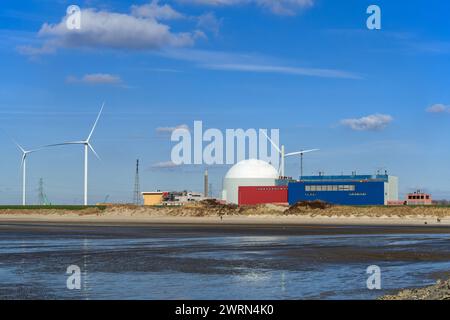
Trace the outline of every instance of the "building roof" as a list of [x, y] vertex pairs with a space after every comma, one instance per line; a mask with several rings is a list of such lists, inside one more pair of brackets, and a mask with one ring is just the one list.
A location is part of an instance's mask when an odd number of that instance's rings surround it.
[[254, 159], [247, 159], [239, 162], [230, 168], [226, 175], [225, 174], [225, 179], [278, 179], [279, 176], [277, 170], [270, 164], [262, 160]]
[[348, 182], [369, 181], [382, 181], [387, 182], [390, 176], [388, 175], [318, 175], [314, 176], [303, 176], [300, 180], [307, 182], [333, 182], [344, 181]]

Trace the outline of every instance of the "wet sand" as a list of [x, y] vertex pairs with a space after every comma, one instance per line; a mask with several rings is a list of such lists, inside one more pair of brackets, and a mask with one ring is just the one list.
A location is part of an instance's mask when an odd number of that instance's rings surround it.
[[[284, 225], [250, 224], [170, 224], [160, 223], [130, 224], [74, 222], [68, 223], [40, 223], [32, 222], [8, 223], [0, 222], [0, 233], [7, 236], [8, 232], [45, 236], [56, 234], [60, 236], [76, 236], [90, 238], [144, 238], [149, 236], [160, 239], [176, 237], [199, 238], [217, 236], [253, 236], [257, 237], [298, 236], [329, 236], [344, 235], [355, 236], [377, 235], [444, 234], [450, 234], [450, 227], [400, 226], [376, 226], [306, 225]], [[450, 261], [450, 252], [434, 252], [422, 251], [418, 248], [413, 251], [390, 251], [368, 250], [364, 247], [339, 246], [329, 247], [318, 246], [313, 249], [292, 248], [283, 252], [281, 256], [291, 258], [298, 258], [306, 261], [319, 256], [322, 263], [338, 263], [367, 262], [372, 260], [425, 262], [430, 261]], [[269, 250], [278, 248], [269, 245], [265, 245], [259, 249]]]
[[[226, 219], [219, 223], [115, 222], [82, 221], [62, 222], [0, 222], [0, 260], [7, 273], [0, 285], [0, 298], [95, 298], [130, 298], [145, 299], [210, 298], [214, 299], [245, 298], [261, 299], [334, 298], [373, 298], [406, 287], [427, 285], [434, 281], [433, 276], [436, 272], [445, 272], [450, 261], [449, 239], [450, 226], [373, 226], [274, 224], [257, 224], [227, 223]], [[87, 275], [86, 291], [74, 292], [64, 289], [66, 267], [72, 264], [80, 265]], [[368, 291], [365, 286], [367, 265], [379, 264], [386, 273], [388, 287], [382, 292]], [[217, 286], [224, 287], [217, 292]]]
[[224, 235], [243, 234], [247, 235], [272, 236], [336, 235], [407, 234], [450, 234], [450, 225], [422, 225], [384, 224], [380, 223], [376, 224], [355, 224], [303, 224], [298, 221], [279, 221], [275, 223], [265, 220], [256, 222], [252, 219], [239, 220], [229, 219], [220, 220], [214, 219], [194, 218], [175, 218], [171, 219], [163, 218], [159, 219], [132, 220], [128, 219], [97, 219], [93, 221], [89, 219], [65, 219], [48, 221], [39, 219], [35, 220], [26, 220], [14, 219], [8, 220], [0, 219], [0, 232], [6, 232], [11, 231], [48, 233], [59, 232], [78, 233], [84, 235], [88, 235], [95, 232], [103, 236], [108, 236], [109, 230], [114, 230], [112, 235], [117, 236], [116, 231], [120, 229], [120, 234], [124, 236], [142, 236], [150, 234], [154, 236], [165, 236], [171, 233], [180, 233], [186, 236], [210, 236], [211, 233]]

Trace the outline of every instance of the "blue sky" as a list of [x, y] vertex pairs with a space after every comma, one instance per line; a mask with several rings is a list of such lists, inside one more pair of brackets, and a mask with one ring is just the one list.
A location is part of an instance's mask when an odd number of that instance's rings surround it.
[[[419, 188], [432, 192], [435, 198], [450, 198], [450, 169], [448, 162], [450, 151], [446, 147], [450, 129], [450, 30], [448, 15], [450, 5], [445, 1], [417, 1], [243, 0], [102, 1], [21, 1], [3, 0], [0, 9], [0, 142], [2, 149], [0, 167], [0, 203], [19, 203], [21, 195], [20, 154], [9, 135], [27, 148], [55, 142], [85, 139], [103, 100], [107, 106], [91, 141], [102, 160], [90, 156], [90, 202], [102, 201], [108, 194], [111, 201], [126, 202], [132, 200], [135, 158], [141, 158], [141, 190], [186, 189], [202, 191], [202, 166], [165, 167], [159, 164], [170, 161], [170, 128], [182, 125], [192, 126], [194, 120], [202, 120], [205, 128], [279, 128], [281, 139], [288, 151], [303, 148], [321, 148], [320, 152], [308, 155], [305, 161], [305, 173], [374, 173], [380, 167], [399, 177], [401, 194]], [[54, 203], [82, 202], [83, 156], [81, 147], [75, 146], [31, 154], [28, 163], [28, 191], [30, 202], [37, 201], [38, 179], [44, 178], [46, 195]], [[63, 22], [67, 7], [76, 3], [82, 10], [82, 35], [72, 36]], [[366, 8], [371, 4], [378, 4], [382, 11], [382, 30], [366, 29]], [[227, 166], [215, 166], [209, 170], [214, 192], [218, 196]], [[299, 176], [299, 159], [288, 159], [286, 168], [288, 175]]]

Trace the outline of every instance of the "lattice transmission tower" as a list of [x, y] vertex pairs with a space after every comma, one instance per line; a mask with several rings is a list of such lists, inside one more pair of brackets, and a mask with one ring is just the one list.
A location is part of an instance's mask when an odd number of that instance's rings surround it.
[[38, 194], [38, 204], [41, 205], [48, 205], [51, 203], [49, 203], [46, 195], [44, 191], [44, 183], [43, 178], [41, 178], [39, 179]]
[[142, 203], [141, 198], [140, 186], [139, 175], [139, 159], [137, 159], [136, 162], [135, 182], [134, 187], [134, 193], [133, 202], [135, 205], [139, 205]]

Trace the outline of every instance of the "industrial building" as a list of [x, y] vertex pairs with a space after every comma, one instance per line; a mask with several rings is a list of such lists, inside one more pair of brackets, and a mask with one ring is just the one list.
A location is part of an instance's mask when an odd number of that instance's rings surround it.
[[408, 205], [432, 205], [433, 202], [430, 194], [422, 192], [423, 191], [418, 190], [418, 191], [412, 193], [408, 193], [406, 201]]
[[149, 206], [161, 205], [167, 193], [168, 192], [155, 191], [157, 192], [142, 192], [142, 194], [144, 201], [144, 205]]
[[280, 186], [239, 186], [238, 203], [240, 205], [253, 205], [270, 203], [277, 204], [287, 204], [288, 200], [288, 185]]
[[311, 176], [304, 176], [299, 182], [290, 182], [288, 186], [288, 200], [290, 205], [303, 201], [321, 200], [330, 203], [344, 205], [387, 205], [389, 201], [398, 201], [398, 178], [387, 174], [383, 175], [353, 175], [347, 176], [343, 175], [337, 176], [327, 176], [323, 175]]
[[141, 192], [144, 200], [144, 205], [148, 206], [169, 205], [183, 205], [187, 203], [193, 202], [200, 201], [207, 199], [202, 193], [183, 191], [179, 192], [175, 191], [157, 191], [153, 192]]
[[279, 173], [272, 165], [264, 161], [255, 159], [241, 161], [230, 168], [223, 181], [223, 200], [227, 202], [242, 205], [252, 205], [268, 203], [288, 203], [292, 205], [298, 202], [319, 200], [340, 205], [385, 205], [398, 202], [398, 178], [389, 174], [365, 175], [330, 175], [304, 176], [297, 180], [290, 178], [279, 178]]
[[276, 169], [270, 164], [264, 161], [256, 159], [247, 159], [239, 162], [229, 169], [224, 178], [223, 184], [222, 199], [229, 203], [239, 204], [239, 187], [249, 186], [254, 187], [268, 187], [276, 185], [279, 175]]

